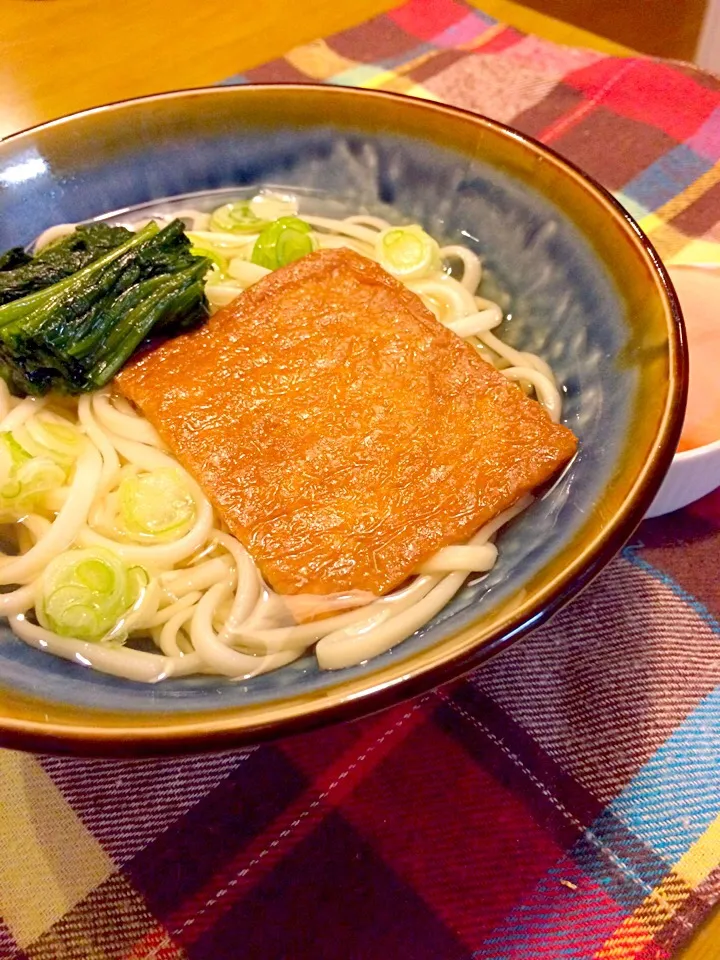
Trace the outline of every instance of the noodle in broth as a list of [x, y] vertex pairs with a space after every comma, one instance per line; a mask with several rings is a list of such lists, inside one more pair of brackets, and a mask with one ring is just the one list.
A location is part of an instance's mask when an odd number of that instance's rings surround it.
[[[337, 669], [359, 663], [387, 651], [425, 625], [453, 598], [471, 573], [487, 573], [496, 562], [495, 534], [530, 503], [528, 496], [477, 532], [467, 544], [442, 548], [405, 584], [382, 598], [352, 594], [323, 597], [281, 597], [268, 589], [250, 555], [225, 529], [204, 492], [164, 446], [154, 427], [109, 388], [79, 397], [14, 398], [0, 380], [0, 433], [32, 445], [32, 438], [70, 428], [78, 439], [63, 463], [65, 481], [44, 493], [40, 508], [30, 508], [23, 516], [6, 518], [18, 552], [0, 559], [0, 584], [13, 588], [0, 596], [0, 614], [7, 616], [15, 635], [33, 647], [119, 677], [146, 683], [199, 673], [246, 679], [291, 663], [313, 648], [321, 669]], [[501, 306], [478, 295], [483, 263], [470, 249], [459, 245], [440, 247], [441, 268], [407, 282], [440, 322], [468, 342], [507, 377], [537, 399], [556, 423], [561, 415], [561, 399], [550, 368], [540, 357], [511, 348], [493, 332], [504, 320]], [[147, 574], [130, 608], [101, 641], [74, 638], [51, 630], [39, 604], [48, 565], [70, 548], [111, 551], [128, 569], [141, 568]], [[205, 290], [212, 309], [219, 309], [271, 271], [249, 261], [257, 234], [233, 234], [211, 229], [208, 213], [185, 208], [172, 214], [183, 218], [193, 244], [222, 258], [227, 269], [212, 268]], [[130, 535], [120, 522], [124, 493], [150, 476], [176, 485], [188, 519], [181, 529], [158, 535]], [[304, 215], [320, 248], [346, 246], [374, 260], [377, 237], [392, 225], [381, 218], [361, 214], [341, 219]], [[45, 232], [37, 241], [38, 247], [74, 228], [65, 224]]]

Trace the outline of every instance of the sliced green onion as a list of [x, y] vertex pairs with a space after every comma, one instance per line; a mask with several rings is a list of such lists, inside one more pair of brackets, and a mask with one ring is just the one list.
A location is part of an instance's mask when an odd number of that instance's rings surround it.
[[239, 282], [245, 287], [249, 286], [257, 282], [269, 273], [268, 269], [251, 262], [240, 257], [236, 257], [230, 260], [228, 267], [228, 275]]
[[56, 490], [64, 485], [67, 479], [66, 469], [50, 456], [31, 456], [29, 452], [20, 445], [11, 433], [4, 432], [0, 434], [0, 520], [12, 519], [24, 513], [31, 507], [39, 507], [45, 495]]
[[211, 230], [234, 233], [251, 233], [258, 232], [264, 225], [266, 221], [255, 214], [251, 207], [251, 202], [245, 200], [226, 204], [213, 211], [210, 220], [210, 226]]
[[184, 534], [195, 520], [196, 509], [194, 500], [179, 470], [169, 467], [136, 474], [123, 479], [118, 488], [118, 499], [120, 519], [125, 531], [133, 537], [143, 539], [150, 537], [157, 538], [174, 539]]
[[223, 254], [236, 255], [238, 251], [251, 248], [260, 230], [250, 234], [234, 234], [226, 232], [212, 231], [196, 231], [186, 233], [192, 245], [203, 248], [210, 248]]
[[7, 479], [14, 475], [17, 468], [23, 463], [30, 459], [29, 453], [16, 441], [11, 432], [2, 432], [0, 435], [0, 479], [4, 478]]
[[68, 467], [77, 459], [82, 450], [84, 435], [79, 428], [60, 417], [52, 418], [41, 413], [28, 419], [25, 423], [16, 429], [13, 434], [16, 441], [33, 456], [49, 457]]
[[149, 584], [150, 580], [148, 572], [142, 566], [132, 566], [128, 572], [128, 583], [130, 591], [137, 599]]
[[389, 273], [399, 279], [407, 281], [424, 277], [440, 268], [440, 256], [438, 243], [417, 224], [403, 227], [392, 227], [380, 232], [375, 244], [375, 251], [378, 262]]
[[299, 202], [293, 195], [262, 191], [250, 200], [241, 200], [225, 204], [213, 211], [209, 221], [210, 230], [231, 233], [253, 233], [260, 232], [266, 224], [282, 217], [296, 216]]
[[310, 225], [296, 217], [281, 217], [264, 227], [254, 245], [251, 258], [252, 262], [268, 269], [273, 270], [293, 262], [314, 251], [317, 245]]
[[67, 478], [65, 472], [61, 466], [50, 458], [37, 457], [30, 460], [18, 467], [14, 478], [21, 488], [17, 496], [25, 500], [42, 495], [64, 485]]
[[18, 480], [13, 478], [6, 481], [0, 487], [0, 498], [6, 502], [18, 500], [19, 502], [22, 489], [21, 485]]
[[298, 211], [298, 199], [292, 195], [263, 190], [250, 200], [250, 210], [257, 217], [266, 222], [270, 222], [285, 216], [296, 216]]
[[141, 567], [128, 567], [119, 557], [109, 550], [99, 549], [71, 549], [52, 560], [43, 574], [39, 596], [36, 602], [36, 612], [40, 625], [58, 634], [88, 641], [98, 641], [111, 635], [116, 638], [118, 625], [141, 598], [143, 592], [149, 581], [148, 573]]
[[228, 263], [227, 259], [219, 254], [213, 249], [197, 246], [190, 247], [190, 253], [195, 256], [207, 258], [212, 262], [213, 266], [211, 270], [211, 275], [218, 273], [222, 276], [226, 275], [227, 271]]

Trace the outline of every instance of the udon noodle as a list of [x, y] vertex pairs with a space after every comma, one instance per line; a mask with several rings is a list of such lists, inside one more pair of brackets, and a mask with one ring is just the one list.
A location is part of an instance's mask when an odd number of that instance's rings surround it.
[[[0, 380], [0, 432], [46, 465], [46, 489], [22, 515], [5, 512], [6, 530], [16, 549], [0, 558], [0, 609], [17, 637], [39, 650], [130, 680], [148, 682], [200, 673], [246, 679], [295, 661], [313, 648], [320, 668], [335, 669], [360, 663], [388, 650], [424, 626], [450, 601], [471, 574], [486, 574], [497, 560], [496, 532], [529, 504], [527, 497], [477, 532], [468, 544], [441, 548], [406, 584], [381, 598], [347, 596], [319, 597], [279, 597], [267, 587], [250, 555], [226, 530], [200, 487], [168, 452], [152, 425], [109, 388], [80, 397], [14, 398]], [[494, 332], [504, 319], [500, 305], [478, 294], [483, 272], [479, 257], [462, 245], [440, 247], [441, 268], [407, 284], [425, 303], [441, 323], [467, 341], [507, 377], [535, 396], [557, 422], [562, 403], [550, 368], [540, 357], [511, 348]], [[39, 599], [47, 587], [48, 566], [70, 548], [107, 551], [128, 569], [144, 571], [133, 603], [100, 641], [85, 640], [52, 631]], [[256, 235], [212, 230], [208, 213], [186, 208], [180, 212], [193, 244], [217, 258], [205, 288], [212, 309], [217, 311], [270, 271], [249, 261]], [[146, 482], [150, 476], [172, 484], [185, 521], [171, 531], [132, 533], [122, 522], [123, 497], [134, 484]], [[318, 247], [347, 246], [375, 260], [376, 239], [391, 224], [380, 218], [361, 214], [340, 219], [302, 215], [312, 225]], [[38, 247], [73, 227], [61, 225], [38, 239]]]

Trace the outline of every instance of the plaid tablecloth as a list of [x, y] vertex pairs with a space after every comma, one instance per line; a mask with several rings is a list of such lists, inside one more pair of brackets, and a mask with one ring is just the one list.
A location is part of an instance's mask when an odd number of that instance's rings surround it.
[[[466, 679], [372, 718], [251, 750], [179, 760], [104, 762], [0, 753], [0, 957], [34, 960], [232, 960], [561, 960], [663, 960], [691, 936], [720, 895], [720, 492], [681, 513], [645, 524], [595, 584], [554, 622]], [[454, 0], [413, 0], [403, 7], [332, 38], [310, 44], [233, 80], [316, 80], [384, 88], [455, 103], [511, 123], [544, 140], [595, 175], [636, 215], [667, 261], [720, 260], [720, 81], [687, 66], [639, 58], [613, 59], [589, 50], [565, 48], [517, 32]]]

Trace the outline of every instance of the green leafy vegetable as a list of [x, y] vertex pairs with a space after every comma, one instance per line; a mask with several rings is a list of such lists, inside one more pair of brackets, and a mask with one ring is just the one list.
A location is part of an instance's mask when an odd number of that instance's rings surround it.
[[264, 227], [254, 245], [251, 258], [253, 263], [271, 270], [291, 263], [316, 250], [316, 243], [312, 233], [312, 226], [296, 217], [281, 217]]
[[[211, 264], [207, 258], [193, 256], [181, 220], [175, 220], [161, 230], [153, 221], [137, 233], [109, 226], [94, 248], [95, 253], [112, 238], [106, 231], [123, 230], [123, 242], [56, 282], [0, 306], [0, 373], [17, 394], [43, 394], [51, 390], [74, 394], [96, 389], [109, 381], [146, 337], [160, 333], [173, 334], [204, 319], [208, 312], [203, 280]], [[68, 237], [51, 246], [57, 252]], [[64, 249], [71, 259], [75, 253], [67, 245]], [[44, 249], [32, 263], [46, 255]]]
[[[0, 256], [0, 272], [10, 271], [22, 266], [30, 262], [33, 258], [21, 247], [15, 247], [8, 250]], [[0, 285], [4, 282], [5, 278], [0, 278]]]
[[13, 301], [53, 284], [76, 272], [124, 243], [133, 236], [132, 232], [124, 228], [105, 224], [91, 224], [76, 228], [74, 232], [47, 245], [36, 256], [31, 257], [20, 248], [13, 248], [0, 257], [0, 305]]

